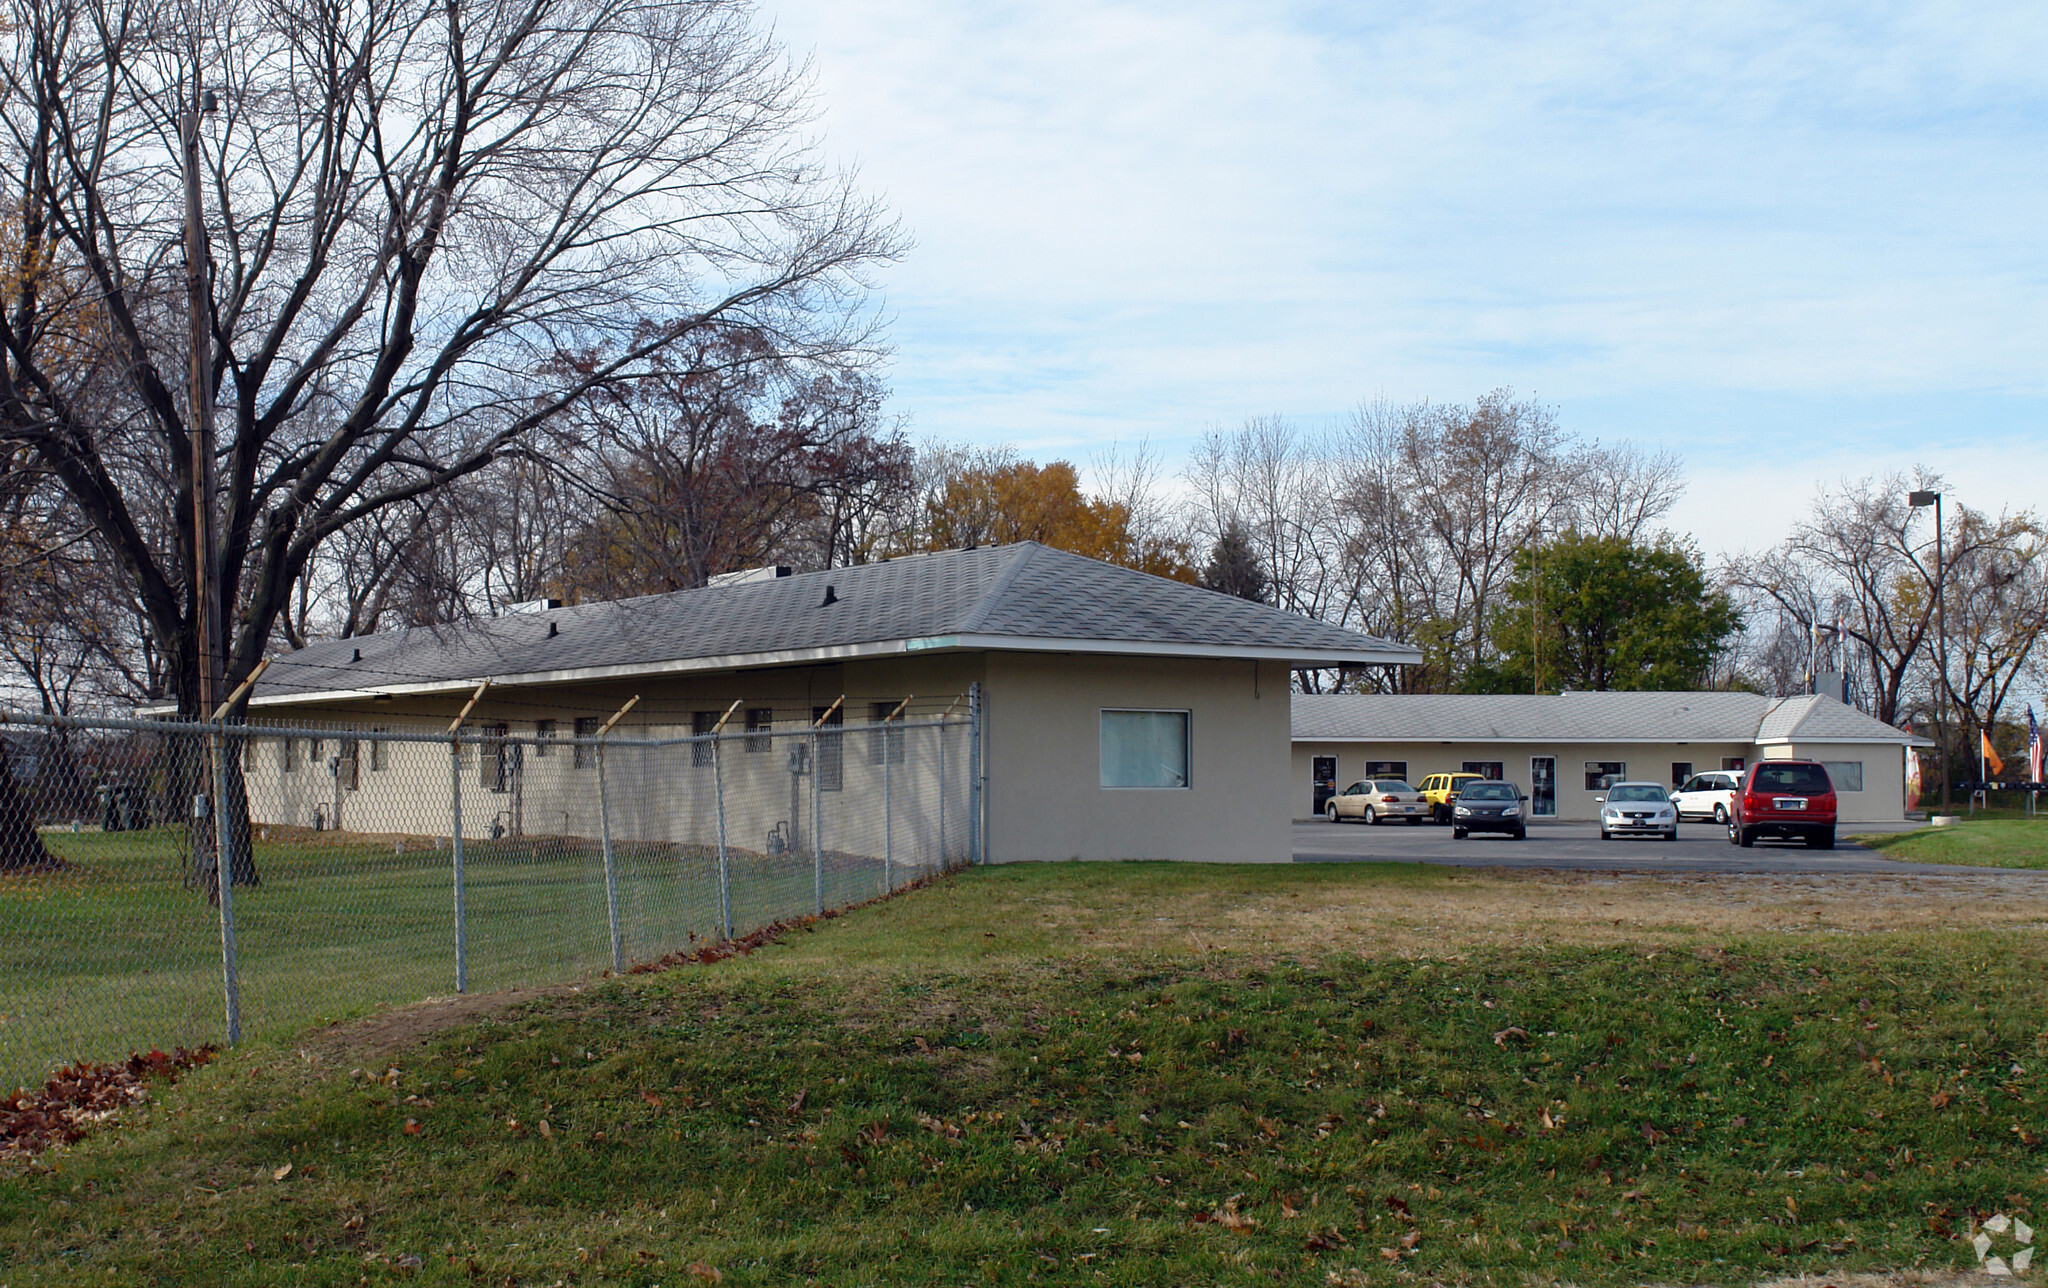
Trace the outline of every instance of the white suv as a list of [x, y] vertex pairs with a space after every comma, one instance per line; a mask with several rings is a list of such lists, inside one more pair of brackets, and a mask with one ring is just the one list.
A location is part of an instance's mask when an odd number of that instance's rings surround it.
[[1725, 825], [1732, 811], [1734, 794], [1739, 788], [1742, 775], [1740, 771], [1709, 771], [1694, 775], [1668, 797], [1681, 818], [1711, 819], [1715, 823]]

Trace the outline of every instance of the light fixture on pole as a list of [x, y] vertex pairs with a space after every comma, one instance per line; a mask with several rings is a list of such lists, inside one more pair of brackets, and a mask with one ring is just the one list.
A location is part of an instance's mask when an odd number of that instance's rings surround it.
[[1945, 699], [1948, 673], [1947, 669], [1945, 615], [1945, 578], [1941, 510], [1942, 493], [1929, 490], [1916, 490], [1909, 493], [1908, 504], [1915, 509], [1932, 506], [1934, 510], [1936, 555], [1935, 568], [1937, 682], [1935, 688], [1937, 734], [1939, 741], [1938, 752], [1942, 793], [1942, 810], [1945, 815], [1950, 809], [1950, 781]]

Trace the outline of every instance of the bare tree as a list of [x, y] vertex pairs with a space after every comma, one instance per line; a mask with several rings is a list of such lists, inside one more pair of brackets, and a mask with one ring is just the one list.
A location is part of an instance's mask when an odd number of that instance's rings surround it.
[[19, 283], [0, 330], [8, 360], [0, 390], [0, 430], [58, 478], [135, 587], [185, 713], [197, 714], [190, 525], [144, 517], [189, 515], [192, 488], [182, 376], [185, 354], [173, 321], [180, 219], [179, 122], [203, 75], [223, 106], [206, 119], [200, 149], [218, 268], [211, 281], [208, 362], [221, 421], [219, 547], [205, 553], [227, 631], [227, 682], [254, 668], [307, 563], [336, 532], [477, 471], [592, 394], [638, 377], [671, 345], [741, 326], [783, 354], [851, 360], [873, 348], [868, 316], [859, 311], [861, 275], [900, 245], [881, 214], [821, 168], [804, 141], [805, 84], [737, 0], [650, 6], [623, 0], [298, 5], [252, 0], [210, 5], [193, 45], [164, 39], [166, 12], [135, 0], [15, 0], [0, 114], [0, 141], [21, 191], [23, 253], [57, 268]]
[[1655, 535], [1655, 525], [1667, 515], [1684, 493], [1683, 462], [1670, 450], [1649, 451], [1630, 442], [1607, 445], [1595, 442], [1570, 451], [1563, 462], [1563, 475], [1570, 483], [1558, 495], [1562, 523], [1589, 537], [1617, 537], [1630, 542], [1647, 541]]
[[2031, 676], [2031, 668], [2044, 628], [2048, 628], [2048, 550], [2043, 547], [2040, 529], [2030, 515], [1989, 517], [1959, 504], [1953, 529], [1958, 555], [1947, 563], [1945, 616], [1950, 640], [1948, 690], [1958, 708], [1979, 728], [1992, 729], [2014, 688]]

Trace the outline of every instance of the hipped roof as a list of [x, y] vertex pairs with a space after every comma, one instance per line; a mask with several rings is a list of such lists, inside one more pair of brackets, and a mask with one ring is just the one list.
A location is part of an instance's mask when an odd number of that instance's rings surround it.
[[273, 660], [251, 702], [268, 705], [458, 690], [488, 678], [500, 687], [833, 661], [921, 652], [1012, 650], [1266, 660], [1317, 668], [1419, 662], [1416, 650], [1255, 603], [1040, 545], [1022, 543], [934, 553], [740, 584], [508, 615], [472, 624], [426, 627], [322, 642]]
[[1617, 743], [1718, 742], [1773, 746], [1799, 742], [1878, 743], [1930, 746], [1932, 741], [1892, 727], [1823, 694], [1782, 698], [1728, 691], [1653, 692], [1571, 692], [1554, 695], [1296, 695], [1291, 706], [1294, 741], [1399, 742], [1554, 742]]

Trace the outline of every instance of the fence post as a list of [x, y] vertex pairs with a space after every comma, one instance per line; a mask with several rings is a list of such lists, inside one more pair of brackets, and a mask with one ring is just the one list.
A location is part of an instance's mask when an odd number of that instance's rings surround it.
[[[233, 907], [232, 835], [227, 822], [227, 775], [224, 752], [219, 735], [219, 721], [217, 716], [214, 729], [202, 735], [207, 741], [212, 778], [212, 814], [214, 881], [217, 889], [223, 966], [224, 1002], [228, 1044], [239, 1043], [241, 1026], [236, 930]], [[195, 804], [205, 805], [203, 796]], [[204, 825], [195, 820], [195, 828]]]
[[639, 695], [635, 695], [598, 731], [595, 748], [600, 794], [600, 825], [607, 912], [613, 974], [622, 974], [624, 970], [622, 930], [618, 907], [613, 843], [609, 824], [606, 743], [609, 732], [639, 701]]
[[[826, 723], [845, 701], [843, 693], [813, 721], [812, 759], [814, 825], [813, 830], [815, 910], [821, 917], [825, 910], [823, 870], [822, 791], [823, 770], [822, 753], [822, 732]], [[835, 743], [843, 759], [843, 740]]]
[[722, 936], [727, 942], [733, 938], [733, 926], [727, 840], [727, 823], [723, 791], [722, 760], [723, 728], [743, 700], [736, 700], [714, 727], [711, 735], [716, 799], [718, 844], [717, 863]]
[[983, 830], [982, 734], [983, 718], [982, 685], [978, 680], [970, 684], [969, 697], [969, 775], [969, 862], [975, 866], [985, 862], [985, 841]]
[[459, 735], [451, 737], [450, 750], [451, 780], [451, 835], [453, 906], [455, 935], [455, 963], [456, 993], [466, 993], [467, 983], [465, 883], [461, 786], [461, 761], [460, 740]]
[[815, 913], [821, 917], [825, 910], [823, 862], [822, 807], [822, 735], [814, 725], [812, 744], [813, 820], [814, 883]]
[[451, 766], [451, 846], [455, 949], [456, 993], [467, 993], [465, 863], [461, 801], [461, 757], [460, 728], [489, 685], [486, 679], [478, 687], [449, 727]]
[[947, 866], [946, 840], [947, 750], [946, 735], [950, 726], [946, 716], [942, 716], [936, 728], [935, 737], [937, 743], [938, 779], [938, 821], [937, 848], [938, 867], [942, 870]]

